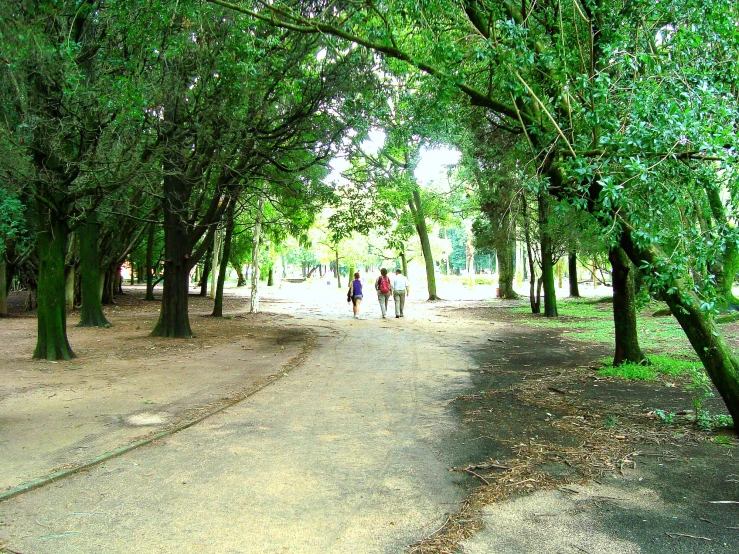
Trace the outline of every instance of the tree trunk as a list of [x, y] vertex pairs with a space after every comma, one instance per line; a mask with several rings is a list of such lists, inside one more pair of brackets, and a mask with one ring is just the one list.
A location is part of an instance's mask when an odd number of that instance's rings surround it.
[[498, 225], [494, 226], [492, 241], [496, 251], [498, 274], [498, 285], [500, 292], [500, 298], [509, 299], [517, 299], [518, 295], [515, 291], [513, 285], [515, 277], [515, 269], [513, 264], [513, 260], [515, 255], [515, 242], [514, 238], [510, 232], [511, 217], [508, 211], [501, 218]]
[[219, 227], [214, 234], [213, 242], [211, 270], [210, 283], [211, 290], [210, 294], [211, 298], [215, 298], [217, 292], [216, 288], [217, 284], [219, 263], [221, 259], [221, 254], [223, 246], [223, 229]]
[[223, 317], [223, 297], [225, 278], [227, 273], [234, 225], [234, 213], [235, 199], [232, 199], [228, 209], [224, 241], [220, 267], [217, 283], [217, 288], [212, 316], [219, 317]]
[[270, 265], [269, 269], [267, 282], [267, 286], [270, 287], [274, 286], [274, 270], [273, 265]]
[[74, 265], [69, 265], [65, 267], [65, 306], [68, 312], [74, 310], [74, 302], [75, 280], [76, 269]]
[[116, 271], [114, 267], [108, 267], [107, 271], [103, 274], [104, 276], [104, 283], [102, 297], [102, 303], [105, 305], [110, 305], [115, 303], [114, 299], [115, 293], [116, 275]]
[[[662, 297], [666, 302], [683, 329], [695, 351], [701, 360], [712, 382], [724, 401], [735, 423], [739, 421], [739, 360], [735, 357], [732, 349], [713, 322], [708, 312], [701, 310], [701, 301], [684, 280], [680, 279], [668, 290], [662, 291]], [[645, 261], [651, 266], [653, 271], [659, 271], [659, 261], [668, 258], [656, 247], [639, 247], [633, 241], [629, 231], [624, 231], [621, 240], [621, 245], [635, 265], [639, 266]]]
[[580, 297], [578, 281], [577, 270], [577, 256], [575, 251], [573, 251], [568, 254], [569, 290], [570, 297], [576, 298]]
[[408, 263], [406, 254], [404, 249], [403, 249], [400, 254], [401, 267], [402, 273], [406, 278], [409, 278], [408, 269]]
[[69, 360], [75, 356], [68, 342], [66, 329], [65, 280], [65, 263], [68, 229], [66, 222], [56, 216], [53, 212], [40, 206], [40, 229], [37, 236], [37, 245], [39, 261], [38, 293], [38, 332], [37, 341], [33, 357], [38, 359], [57, 360]]
[[154, 287], [154, 279], [155, 273], [153, 265], [153, 254], [155, 231], [155, 223], [152, 221], [149, 225], [147, 241], [146, 258], [146, 290], [145, 301], [154, 301], [155, 299], [153, 291]]
[[734, 237], [735, 229], [727, 220], [723, 201], [721, 200], [719, 188], [712, 182], [706, 189], [710, 209], [719, 234], [723, 235], [725, 245], [720, 262], [712, 264], [711, 271], [716, 277], [717, 297], [717, 307], [724, 311], [736, 307], [738, 302], [733, 293], [733, 283], [739, 269], [739, 247]]
[[5, 316], [8, 314], [7, 295], [7, 284], [6, 263], [0, 259], [0, 316]]
[[524, 223], [524, 231], [526, 246], [527, 258], [529, 266], [529, 289], [530, 305], [532, 314], [536, 314], [540, 313], [540, 308], [539, 297], [536, 288], [536, 280], [535, 264], [532, 249], [531, 242], [530, 221], [528, 217], [528, 207], [525, 193], [522, 196], [522, 212]]
[[109, 327], [110, 325], [103, 313], [99, 286], [100, 280], [100, 263], [98, 247], [99, 231], [99, 225], [95, 216], [91, 214], [85, 224], [80, 227], [78, 233], [80, 249], [80, 266], [81, 294], [82, 300], [79, 327]]
[[548, 223], [549, 211], [549, 192], [541, 192], [538, 196], [539, 225], [540, 233], [542, 274], [541, 278], [543, 282], [544, 292], [544, 313], [545, 317], [557, 317], [558, 313], [557, 309], [553, 257], [553, 245]]
[[242, 264], [237, 261], [232, 259], [230, 263], [235, 272], [237, 276], [237, 282], [236, 287], [242, 287], [246, 285], [246, 280], [244, 276], [243, 268]]
[[252, 277], [250, 301], [250, 313], [258, 313], [259, 309], [259, 281], [260, 273], [259, 252], [261, 241], [262, 221], [264, 206], [264, 195], [260, 194], [258, 201], [257, 212], [254, 228], [253, 242], [252, 247]]
[[208, 286], [208, 282], [211, 270], [213, 248], [211, 245], [204, 257], [203, 266], [199, 285], [200, 287], [199, 296], [203, 297], [207, 297]]
[[613, 312], [615, 332], [615, 351], [613, 365], [616, 366], [625, 363], [642, 363], [646, 358], [639, 345], [638, 339], [635, 304], [634, 267], [621, 247], [615, 246], [609, 251], [609, 259], [612, 265], [613, 295]]
[[420, 241], [425, 264], [428, 293], [428, 300], [439, 300], [436, 288], [434, 264], [423, 207], [419, 189], [416, 185], [413, 190], [411, 199], [409, 199], [409, 206], [413, 215], [416, 230]]
[[189, 323], [188, 305], [190, 258], [191, 251], [184, 216], [184, 201], [187, 195], [187, 187], [181, 178], [175, 174], [174, 168], [165, 167], [163, 211], [165, 256], [164, 265], [164, 281], [160, 317], [150, 336], [177, 338], [190, 338], [194, 336]]

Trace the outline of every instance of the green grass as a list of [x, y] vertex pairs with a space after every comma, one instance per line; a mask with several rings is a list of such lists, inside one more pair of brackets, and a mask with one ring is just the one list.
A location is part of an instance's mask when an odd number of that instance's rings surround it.
[[[542, 315], [531, 314], [529, 304], [524, 304], [511, 308], [511, 313], [521, 314], [520, 322], [532, 327], [541, 328], [560, 329], [567, 333], [567, 339], [593, 343], [613, 344], [614, 340], [613, 315], [609, 297], [594, 299], [566, 299], [558, 301], [559, 318], [546, 318]], [[639, 339], [642, 349], [650, 351], [667, 351], [679, 357], [694, 357], [693, 350], [679, 325], [673, 317], [651, 317], [651, 313], [664, 304], [652, 302], [646, 305], [639, 314], [637, 323]]]
[[604, 360], [605, 367], [597, 372], [599, 375], [616, 377], [628, 380], [643, 380], [648, 381], [655, 380], [659, 375], [675, 378], [690, 374], [693, 367], [700, 367], [699, 362], [673, 358], [672, 357], [655, 355], [649, 357], [649, 364], [624, 364], [615, 367], [610, 364], [610, 360]]

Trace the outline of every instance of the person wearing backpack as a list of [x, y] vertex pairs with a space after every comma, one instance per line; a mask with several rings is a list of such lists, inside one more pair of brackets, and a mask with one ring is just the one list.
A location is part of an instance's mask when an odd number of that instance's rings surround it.
[[388, 302], [392, 294], [392, 285], [390, 279], [387, 275], [387, 269], [383, 268], [380, 271], [381, 275], [377, 279], [375, 283], [375, 287], [380, 305], [382, 316], [382, 318], [387, 318], [387, 310]]

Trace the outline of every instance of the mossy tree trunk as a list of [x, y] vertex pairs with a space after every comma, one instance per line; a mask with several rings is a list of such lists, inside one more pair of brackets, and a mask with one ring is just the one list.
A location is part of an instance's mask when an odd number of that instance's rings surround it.
[[[678, 279], [669, 290], [661, 291], [662, 298], [669, 306], [673, 314], [680, 324], [714, 385], [724, 401], [734, 421], [739, 423], [739, 361], [735, 356], [731, 347], [718, 330], [709, 313], [701, 309], [702, 302], [693, 291], [691, 286], [682, 279]], [[654, 271], [660, 271], [660, 260], [669, 259], [656, 246], [640, 247], [633, 240], [629, 231], [624, 231], [621, 240], [621, 245], [633, 263], [639, 265], [646, 261]]]
[[571, 251], [568, 256], [569, 289], [570, 297], [576, 298], [580, 297], [578, 280], [577, 271], [577, 255], [575, 251]]
[[723, 236], [725, 244], [721, 259], [712, 264], [711, 271], [716, 277], [717, 295], [717, 304], [719, 309], [724, 311], [736, 307], [739, 302], [733, 294], [733, 283], [739, 269], [739, 246], [735, 237], [735, 228], [728, 221], [719, 190], [715, 183], [711, 182], [706, 186], [706, 190], [712, 217], [719, 234]]
[[639, 345], [637, 329], [637, 322], [635, 304], [635, 282], [634, 278], [635, 268], [624, 251], [620, 246], [614, 246], [609, 252], [609, 259], [612, 265], [613, 295], [613, 311], [615, 334], [615, 350], [613, 364], [615, 366], [627, 363], [642, 363], [646, 358]]
[[68, 228], [66, 222], [53, 211], [40, 206], [40, 228], [37, 238], [37, 244], [39, 261], [38, 296], [38, 332], [37, 341], [33, 357], [38, 359], [57, 360], [68, 360], [76, 356], [69, 345], [66, 329], [65, 274], [65, 259], [67, 248]]
[[90, 215], [86, 223], [79, 228], [78, 234], [80, 246], [80, 266], [81, 294], [82, 300], [79, 327], [109, 327], [110, 323], [106, 319], [103, 312], [99, 286], [100, 280], [99, 233], [99, 224], [95, 215]]
[[427, 279], [428, 300], [438, 300], [435, 278], [435, 270], [433, 256], [431, 249], [430, 240], [428, 234], [428, 230], [425, 218], [425, 214], [419, 187], [415, 186], [408, 204], [414, 219], [414, 224], [420, 241], [425, 264], [426, 275]]
[[538, 203], [539, 222], [541, 253], [541, 260], [542, 278], [544, 293], [544, 313], [545, 317], [557, 317], [558, 315], [555, 284], [553, 243], [548, 223], [549, 219], [549, 204], [550, 198], [549, 193], [544, 191], [539, 194], [537, 199]]
[[225, 279], [228, 269], [229, 260], [231, 249], [232, 238], [234, 227], [234, 214], [235, 200], [231, 199], [230, 205], [227, 212], [226, 222], [226, 226], [219, 272], [218, 273], [217, 286], [213, 311], [211, 316], [218, 317], [223, 317], [223, 298]]
[[496, 251], [498, 274], [498, 285], [501, 299], [517, 299], [518, 295], [515, 291], [513, 285], [515, 278], [515, 270], [513, 261], [515, 254], [515, 241], [511, 231], [511, 219], [510, 212], [506, 212], [501, 217], [498, 224], [493, 227], [493, 233], [492, 242]]
[[274, 286], [274, 268], [272, 264], [270, 264], [268, 272], [267, 284], [268, 288]]

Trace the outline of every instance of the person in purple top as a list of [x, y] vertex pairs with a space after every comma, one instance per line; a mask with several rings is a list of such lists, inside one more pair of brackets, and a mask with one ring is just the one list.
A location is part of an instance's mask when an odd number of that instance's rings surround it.
[[354, 280], [350, 284], [348, 293], [352, 300], [354, 317], [355, 319], [359, 319], [359, 310], [361, 302], [363, 297], [362, 290], [362, 285], [359, 272], [355, 272], [354, 275]]

